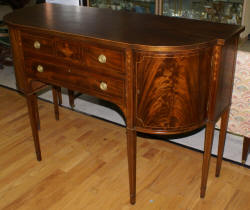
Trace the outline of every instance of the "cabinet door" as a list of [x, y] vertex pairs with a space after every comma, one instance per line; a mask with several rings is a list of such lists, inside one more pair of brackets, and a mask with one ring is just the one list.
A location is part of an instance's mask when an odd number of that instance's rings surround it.
[[131, 11], [139, 13], [148, 13], [155, 14], [155, 6], [158, 0], [137, 0], [133, 1], [129, 0], [89, 0], [89, 6], [93, 7], [104, 8], [110, 8], [114, 10], [118, 10]]
[[195, 128], [201, 127], [205, 123], [207, 115], [207, 108], [208, 92], [211, 68], [212, 48], [207, 48], [193, 52], [171, 55], [166, 54], [160, 55], [150, 53], [146, 54], [138, 53], [136, 59], [137, 60], [136, 65], [136, 107], [137, 109], [136, 124], [138, 131], [146, 131], [152, 133], [156, 132], [167, 131], [170, 133], [175, 133], [192, 130]]

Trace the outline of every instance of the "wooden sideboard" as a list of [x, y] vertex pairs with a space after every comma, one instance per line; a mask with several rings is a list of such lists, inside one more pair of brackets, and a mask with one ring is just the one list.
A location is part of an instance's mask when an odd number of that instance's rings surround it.
[[215, 123], [220, 117], [222, 118], [216, 175], [219, 176], [230, 106], [239, 33], [245, 29], [241, 26], [213, 23], [201, 21], [125, 12], [83, 7], [67, 6], [52, 4], [43, 4], [19, 10], [6, 16], [4, 20], [9, 26], [15, 66], [15, 70], [18, 87], [26, 97], [34, 141], [37, 159], [41, 161], [41, 156], [38, 131], [39, 119], [36, 97], [36, 92], [48, 84], [57, 87], [64, 87], [104, 99], [113, 103], [120, 107], [126, 120], [127, 143], [130, 192], [130, 203], [135, 204], [136, 186], [136, 132], [142, 132], [154, 134], [178, 134], [194, 130], [206, 125], [206, 132], [201, 183], [201, 197], [205, 196], [206, 187]]

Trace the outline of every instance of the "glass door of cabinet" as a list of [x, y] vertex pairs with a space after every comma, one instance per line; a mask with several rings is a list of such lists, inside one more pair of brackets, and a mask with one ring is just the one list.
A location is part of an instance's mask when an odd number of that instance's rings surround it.
[[163, 0], [162, 11], [162, 15], [171, 16], [175, 16], [194, 19], [204, 20], [223, 23], [237, 24], [241, 24], [244, 0]]
[[155, 14], [155, 10], [156, 4], [158, 1], [159, 0], [89, 0], [88, 2], [88, 6], [92, 7], [103, 8], [110, 8], [114, 10], [119, 10], [130, 11], [140, 13], [148, 13]]

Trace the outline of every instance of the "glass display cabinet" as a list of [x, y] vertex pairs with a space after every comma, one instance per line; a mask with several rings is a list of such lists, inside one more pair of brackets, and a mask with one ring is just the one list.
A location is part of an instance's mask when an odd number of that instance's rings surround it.
[[110, 8], [114, 10], [122, 10], [135, 12], [140, 13], [148, 13], [155, 14], [155, 7], [158, 2], [158, 0], [89, 0], [88, 3], [88, 5], [92, 7], [105, 8]]
[[205, 20], [216, 22], [234, 24], [241, 24], [243, 7], [243, 0], [163, 0], [163, 7], [162, 14], [169, 16], [175, 16], [194, 19]]
[[110, 8], [114, 10], [120, 10], [131, 11], [139, 13], [149, 13], [153, 14], [171, 16], [187, 18], [194, 19], [204, 20], [216, 22], [234, 24], [241, 24], [242, 18], [243, 6], [244, 0], [87, 0], [87, 5], [92, 7], [105, 8]]

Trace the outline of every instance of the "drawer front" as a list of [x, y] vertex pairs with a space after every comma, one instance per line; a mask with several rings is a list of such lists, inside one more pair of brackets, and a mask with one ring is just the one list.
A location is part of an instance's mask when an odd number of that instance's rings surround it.
[[26, 69], [30, 77], [46, 82], [52, 83], [53, 84], [57, 84], [64, 87], [88, 93], [88, 92], [95, 96], [110, 100], [111, 101], [121, 104], [123, 103], [125, 85], [124, 80], [98, 74], [89, 72], [83, 69], [79, 68], [68, 68], [64, 66], [59, 66], [47, 63], [37, 60], [26, 60]]
[[124, 53], [122, 50], [118, 50], [108, 49], [104, 47], [90, 46], [87, 47], [86, 59], [86, 63], [88, 67], [95, 68], [110, 70], [118, 71], [120, 72], [124, 72]]
[[57, 40], [55, 43], [56, 52], [56, 56], [60, 57], [64, 59], [78, 63], [84, 63], [83, 54], [83, 49], [79, 44], [78, 42], [70, 40]]
[[24, 32], [22, 32], [21, 35], [22, 43], [24, 51], [26, 50], [30, 50], [37, 53], [41, 53], [49, 55], [53, 55], [53, 40], [51, 37], [47, 36], [31, 35]]

